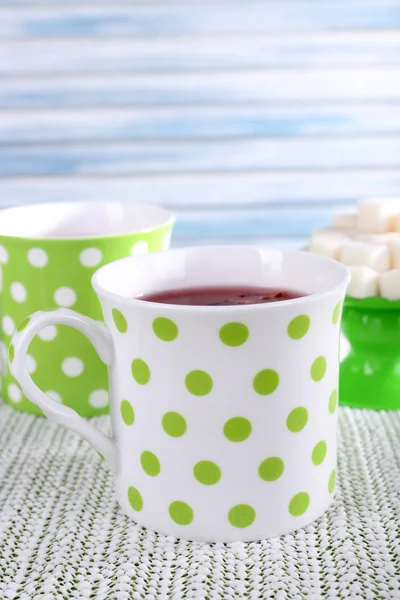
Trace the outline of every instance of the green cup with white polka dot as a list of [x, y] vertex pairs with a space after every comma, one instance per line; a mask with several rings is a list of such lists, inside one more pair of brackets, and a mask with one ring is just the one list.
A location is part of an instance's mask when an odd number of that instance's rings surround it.
[[[1, 316], [0, 373], [3, 399], [9, 405], [19, 410], [36, 413], [41, 412], [22, 392], [9, 370], [7, 356], [11, 336], [17, 328], [21, 328], [26, 317], [37, 310], [61, 307], [72, 308], [96, 320], [102, 321], [101, 306], [91, 285], [91, 276], [101, 266], [122, 257], [168, 249], [174, 220], [169, 211], [157, 206], [113, 203], [61, 203], [45, 205], [31, 205], [3, 210], [0, 214], [0, 304]], [[57, 402], [73, 408], [80, 414], [86, 416], [103, 414], [109, 412], [108, 376], [106, 368], [87, 339], [79, 332], [62, 325], [53, 325], [38, 333], [31, 343], [27, 356], [27, 367], [35, 383]]]
[[[208, 542], [250, 541], [281, 535], [309, 524], [326, 510], [333, 498], [336, 482], [336, 455], [338, 352], [341, 307], [349, 279], [345, 266], [315, 254], [246, 247], [187, 248], [126, 258], [99, 268], [92, 281], [101, 304], [105, 325], [66, 309], [36, 313], [13, 335], [10, 357], [12, 371], [24, 393], [50, 417], [74, 430], [91, 443], [115, 474], [117, 498], [124, 512], [138, 523], [167, 535]], [[112, 437], [108, 437], [76, 414], [64, 414], [52, 398], [32, 386], [26, 356], [31, 338], [50, 327], [69, 326], [86, 335], [110, 371]], [[187, 306], [142, 301], [139, 296], [148, 292], [215, 285], [288, 288], [304, 294], [292, 300], [255, 305], [227, 306]], [[71, 371], [77, 367], [73, 362], [67, 366]]]

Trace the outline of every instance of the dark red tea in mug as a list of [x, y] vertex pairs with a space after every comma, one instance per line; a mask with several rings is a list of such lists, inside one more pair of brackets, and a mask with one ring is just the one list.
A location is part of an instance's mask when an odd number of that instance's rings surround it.
[[298, 291], [279, 288], [265, 288], [245, 286], [225, 287], [213, 287], [203, 287], [169, 290], [146, 295], [139, 298], [149, 302], [179, 305], [206, 306], [229, 306], [259, 304], [283, 301], [301, 297], [308, 295]]

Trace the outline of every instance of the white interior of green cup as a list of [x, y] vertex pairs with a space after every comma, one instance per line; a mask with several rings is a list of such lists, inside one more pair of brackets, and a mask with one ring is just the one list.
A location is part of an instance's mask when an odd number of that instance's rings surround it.
[[142, 232], [166, 225], [174, 220], [172, 214], [164, 208], [152, 205], [147, 205], [110, 202], [106, 203], [85, 202], [83, 203], [56, 203], [28, 205], [10, 208], [0, 211], [0, 235], [5, 236], [31, 238], [58, 238], [103, 237]]

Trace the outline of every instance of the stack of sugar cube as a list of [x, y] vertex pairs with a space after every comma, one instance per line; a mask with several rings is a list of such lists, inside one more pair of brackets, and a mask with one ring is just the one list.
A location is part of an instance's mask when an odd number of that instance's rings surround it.
[[369, 297], [380, 296], [389, 300], [400, 300], [400, 198], [368, 198], [359, 201], [355, 209], [334, 215], [332, 226], [314, 230], [310, 244], [310, 251], [335, 259], [346, 265], [351, 274], [351, 280], [347, 292], [348, 296], [359, 299]]

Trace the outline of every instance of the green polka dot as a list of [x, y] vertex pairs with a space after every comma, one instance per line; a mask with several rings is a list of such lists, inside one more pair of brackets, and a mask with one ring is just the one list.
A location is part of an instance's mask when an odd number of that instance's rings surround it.
[[333, 312], [332, 317], [332, 321], [335, 326], [338, 322], [340, 317], [342, 305], [342, 303], [340, 300], [336, 305]]
[[308, 315], [302, 314], [292, 319], [288, 326], [288, 329], [287, 329], [289, 337], [295, 340], [300, 339], [305, 336], [309, 329], [310, 325], [310, 319]]
[[125, 424], [129, 426], [133, 424], [134, 420], [134, 411], [132, 406], [129, 401], [125, 399], [121, 401], [120, 408], [121, 415], [123, 420]]
[[119, 332], [124, 333], [127, 331], [128, 327], [126, 319], [122, 313], [117, 309], [112, 309], [112, 316], [114, 323], [116, 327]]
[[300, 492], [294, 496], [291, 500], [289, 504], [289, 511], [291, 515], [296, 517], [301, 515], [305, 513], [309, 506], [310, 500], [309, 495], [305, 492]]
[[290, 412], [287, 418], [286, 424], [288, 428], [291, 432], [296, 433], [302, 430], [306, 426], [308, 419], [308, 412], [306, 408], [302, 407], [297, 407]]
[[279, 384], [279, 377], [278, 373], [274, 370], [270, 369], [264, 369], [258, 373], [254, 378], [253, 383], [253, 387], [256, 392], [261, 395], [268, 395], [273, 393], [277, 388]]
[[192, 508], [186, 503], [181, 501], [175, 501], [170, 504], [169, 509], [169, 513], [172, 520], [179, 525], [188, 525], [193, 521], [194, 515]]
[[225, 324], [219, 331], [219, 336], [221, 340], [225, 345], [233, 347], [239, 346], [245, 343], [249, 336], [249, 331], [246, 325], [242, 323], [238, 322], [233, 322]]
[[178, 328], [176, 324], [171, 320], [167, 318], [162, 317], [158, 317], [153, 320], [152, 326], [155, 334], [160, 340], [168, 342], [175, 340], [178, 335]]
[[9, 349], [9, 362], [12, 363], [14, 359], [15, 353], [15, 348], [13, 344], [10, 344]]
[[320, 357], [316, 358], [311, 367], [311, 376], [313, 380], [313, 381], [318, 382], [322, 380], [325, 374], [326, 370], [326, 360], [324, 356], [318, 356]]
[[338, 390], [334, 389], [330, 396], [329, 400], [328, 407], [330, 414], [334, 414], [337, 404], [337, 391]]
[[30, 319], [29, 317], [22, 321], [22, 322], [17, 328], [16, 332], [20, 332], [25, 329], [28, 325], [30, 321]]
[[312, 454], [312, 460], [313, 464], [317, 466], [321, 464], [324, 460], [326, 456], [327, 448], [326, 442], [322, 440], [316, 444], [313, 449]]
[[228, 519], [230, 523], [233, 527], [240, 528], [245, 528], [251, 525], [254, 521], [256, 517], [256, 513], [253, 507], [247, 504], [239, 504], [230, 508], [228, 515]]
[[210, 375], [204, 371], [200, 370], [193, 370], [186, 375], [185, 382], [186, 386], [189, 392], [197, 396], [203, 396], [208, 394], [212, 389], [213, 385], [213, 381]]
[[149, 451], [143, 451], [140, 458], [141, 465], [146, 474], [150, 476], [156, 476], [160, 473], [160, 469], [161, 469], [159, 460], [155, 454]]
[[258, 471], [260, 477], [265, 481], [274, 481], [281, 477], [283, 473], [284, 469], [284, 463], [282, 459], [278, 457], [271, 457], [264, 460], [260, 465]]
[[143, 500], [141, 495], [137, 488], [130, 486], [128, 489], [128, 500], [131, 506], [135, 511], [139, 512], [142, 510], [143, 506]]
[[180, 437], [185, 434], [187, 427], [186, 421], [182, 415], [177, 412], [171, 412], [164, 413], [162, 420], [162, 426], [165, 432], [169, 435], [173, 437]]
[[330, 494], [333, 493], [335, 487], [336, 479], [336, 471], [337, 470], [333, 469], [330, 475], [328, 482], [328, 491]]
[[195, 477], [199, 483], [206, 485], [214, 485], [219, 481], [221, 477], [221, 473], [220, 469], [217, 464], [211, 461], [204, 460], [195, 464], [193, 471]]
[[133, 377], [138, 384], [143, 385], [147, 384], [150, 379], [150, 370], [146, 362], [140, 359], [133, 360], [131, 368]]
[[252, 426], [249, 420], [243, 417], [234, 417], [225, 422], [223, 431], [227, 439], [233, 442], [241, 442], [247, 439], [250, 435], [252, 430]]

